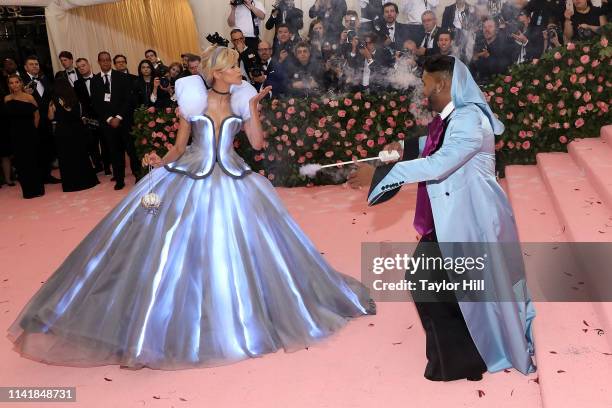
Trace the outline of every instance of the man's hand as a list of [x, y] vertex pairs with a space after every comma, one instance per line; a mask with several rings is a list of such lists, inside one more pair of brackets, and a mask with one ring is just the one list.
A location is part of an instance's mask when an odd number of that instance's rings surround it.
[[283, 50], [280, 51], [279, 56], [279, 62], [283, 63], [288, 56], [289, 55], [287, 51], [283, 49]]
[[[390, 152], [394, 150], [398, 151], [400, 159], [402, 156], [403, 158], [403, 150], [401, 144], [398, 142], [393, 142], [384, 146], [383, 150]], [[395, 161], [390, 161], [386, 163], [392, 163]]]
[[359, 50], [361, 54], [366, 60], [370, 60], [372, 59], [372, 55], [370, 51], [366, 48], [364, 48]]
[[114, 118], [111, 119], [109, 125], [113, 128], [118, 128], [120, 126], [121, 122], [119, 118], [114, 117]]
[[347, 182], [350, 187], [355, 189], [359, 189], [364, 186], [366, 187], [370, 185], [374, 174], [375, 168], [372, 166], [362, 163], [356, 163], [357, 168], [349, 174]]

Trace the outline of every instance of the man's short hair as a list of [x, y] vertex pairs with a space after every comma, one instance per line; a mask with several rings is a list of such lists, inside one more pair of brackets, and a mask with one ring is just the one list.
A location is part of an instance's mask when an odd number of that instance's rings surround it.
[[157, 58], [157, 53], [156, 51], [152, 49], [149, 49], [145, 51], [144, 55], [147, 56], [145, 55], [152, 52]]
[[84, 61], [88, 63], [89, 63], [88, 59], [83, 57], [81, 57], [76, 60], [76, 64], [80, 63], [80, 62]]
[[193, 54], [187, 54], [188, 56], [188, 62], [194, 62], [196, 61], [201, 62], [201, 57], [199, 55]]
[[399, 8], [397, 4], [392, 2], [389, 2], [383, 5], [383, 10], [388, 7], [390, 7], [390, 6], [394, 8], [396, 13], [399, 13]]
[[343, 15], [346, 16], [354, 16], [358, 18], [358, 13], [354, 10], [347, 10], [345, 14]]
[[289, 25], [285, 23], [282, 23], [277, 25], [277, 31], [281, 28], [287, 28], [290, 32], [290, 28]]
[[430, 73], [445, 73], [452, 77], [455, 62], [455, 58], [451, 56], [441, 55], [434, 55], [426, 58], [423, 66], [423, 71]]
[[447, 28], [441, 28], [438, 32], [438, 38], [440, 35], [447, 34], [450, 36], [452, 42], [453, 39], [454, 41], [454, 31], [451, 30]]
[[236, 33], [240, 33], [243, 34], [243, 31], [241, 29], [237, 28], [233, 29], [232, 29], [230, 33], [230, 36]]
[[29, 55], [31, 56], [26, 57], [24, 61], [24, 64], [26, 64], [29, 62], [27, 61], [33, 60], [39, 62], [39, 58], [38, 57], [34, 55]]
[[72, 53], [68, 51], [61, 51], [59, 54], [58, 58], [66, 58], [72, 60], [74, 59]]
[[431, 10], [427, 10], [422, 13], [421, 18], [422, 19], [424, 15], [431, 14], [434, 18], [434, 19], [436, 18], [436, 14]]
[[111, 54], [107, 51], [102, 51], [98, 53], [97, 59], [100, 60], [100, 57], [103, 55], [108, 55], [109, 58], [111, 58]]
[[119, 58], [123, 58], [126, 62], [127, 64], [127, 58], [126, 56], [121, 54], [118, 54], [113, 57], [113, 63], [115, 64], [117, 59]]

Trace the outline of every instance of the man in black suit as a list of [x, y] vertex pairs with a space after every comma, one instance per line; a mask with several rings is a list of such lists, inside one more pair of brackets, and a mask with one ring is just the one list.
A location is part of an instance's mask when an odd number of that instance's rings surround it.
[[168, 71], [168, 67], [164, 65], [162, 61], [158, 58], [156, 50], [150, 49], [146, 51], [145, 52], [145, 58], [149, 60], [153, 65], [155, 70], [156, 75], [160, 75], [160, 71], [166, 72]]
[[397, 4], [393, 3], [386, 3], [383, 8], [383, 18], [385, 23], [382, 28], [382, 35], [385, 35], [384, 45], [394, 50], [399, 51], [403, 49], [403, 45], [406, 40], [411, 40], [416, 43], [421, 35], [407, 25], [396, 22], [399, 11]]
[[373, 33], [369, 33], [364, 36], [362, 41], [356, 36], [352, 43], [352, 49], [347, 62], [354, 72], [354, 90], [368, 90], [372, 91], [385, 89], [388, 85], [386, 79], [389, 70], [393, 67], [394, 61], [394, 57], [387, 48], [377, 47], [377, 36]]
[[512, 46], [508, 44], [507, 38], [499, 33], [497, 22], [493, 19], [489, 18], [484, 21], [482, 31], [477, 37], [473, 51], [472, 63], [470, 69], [475, 75], [475, 79], [478, 84], [482, 84], [487, 83], [492, 76], [504, 73], [512, 63]]
[[295, 7], [295, 0], [278, 0], [273, 7], [273, 9], [269, 18], [265, 25], [266, 30], [275, 29], [275, 33], [279, 24], [287, 24], [295, 40], [299, 40], [300, 37], [299, 32], [303, 27], [303, 11], [300, 9]]
[[32, 95], [37, 102], [40, 115], [40, 120], [38, 130], [41, 142], [41, 167], [45, 183], [52, 184], [60, 183], [61, 180], [51, 176], [52, 164], [56, 157], [55, 150], [55, 145], [51, 129], [51, 124], [48, 118], [48, 109], [52, 94], [52, 89], [51, 82], [41, 72], [39, 60], [36, 56], [31, 56], [26, 58], [24, 68], [26, 72], [22, 77], [25, 87], [26, 92]]
[[262, 40], [258, 45], [258, 61], [256, 66], [260, 69], [261, 73], [256, 70], [251, 70], [250, 74], [252, 82], [256, 89], [264, 88], [269, 85], [272, 86], [271, 97], [278, 97], [286, 93], [287, 79], [287, 73], [284, 65], [279, 63], [272, 58], [272, 47], [270, 43], [264, 40]]
[[62, 66], [63, 66], [64, 70], [58, 71], [55, 76], [55, 79], [63, 78], [67, 80], [73, 88], [75, 83], [80, 77], [80, 75], [74, 66], [74, 61], [72, 53], [68, 51], [62, 51], [59, 55], [59, 59]]
[[138, 182], [140, 174], [140, 164], [136, 154], [134, 142], [126, 125], [129, 119], [131, 102], [131, 80], [127, 75], [112, 69], [112, 61], [109, 53], [105, 51], [99, 53], [98, 60], [101, 71], [92, 78], [91, 91], [92, 104], [98, 118], [104, 138], [110, 149], [113, 172], [115, 180], [115, 190], [119, 190], [125, 187], [125, 152], [129, 156], [132, 172]]
[[514, 49], [513, 61], [518, 64], [526, 62], [530, 62], [534, 59], [539, 59], [544, 51], [544, 38], [541, 29], [531, 24], [531, 18], [529, 13], [524, 10], [520, 10], [518, 18], [520, 24], [516, 32], [508, 32], [509, 40], [513, 40], [515, 44]]
[[417, 49], [414, 53], [420, 57], [424, 57], [438, 54], [439, 50], [437, 43], [438, 42], [439, 28], [437, 25], [437, 19], [435, 13], [430, 10], [424, 12], [421, 18], [423, 27], [424, 35], [420, 42], [417, 42]]
[[194, 54], [187, 54], [187, 69], [180, 73], [177, 79], [193, 75], [198, 75], [200, 72], [201, 56]]
[[77, 58], [76, 63], [77, 69], [81, 77], [74, 84], [74, 89], [82, 108], [81, 116], [83, 120], [90, 132], [90, 142], [88, 145], [89, 155], [97, 173], [104, 170], [106, 175], [110, 175], [110, 153], [108, 148], [102, 138], [102, 134], [97, 116], [93, 108], [91, 97], [91, 91], [92, 81], [94, 77], [88, 60], [84, 58]]
[[239, 62], [241, 71], [244, 79], [248, 81], [249, 79], [249, 73], [252, 67], [256, 64], [257, 60], [257, 49], [252, 49], [246, 44], [245, 39], [243, 32], [239, 29], [233, 29], [230, 33], [230, 37], [233, 47], [239, 54]]
[[138, 75], [131, 74], [127, 66], [127, 57], [121, 54], [118, 54], [113, 57], [113, 63], [115, 70], [127, 74], [134, 82], [138, 79]]

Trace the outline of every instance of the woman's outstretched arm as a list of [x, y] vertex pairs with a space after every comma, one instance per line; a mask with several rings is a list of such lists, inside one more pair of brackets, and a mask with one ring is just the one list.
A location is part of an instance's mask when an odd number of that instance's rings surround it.
[[249, 100], [250, 119], [246, 121], [244, 126], [247, 137], [252, 147], [256, 150], [262, 149], [264, 140], [264, 133], [258, 111], [258, 104], [264, 97], [268, 96], [273, 87], [267, 86], [260, 91], [259, 93]]

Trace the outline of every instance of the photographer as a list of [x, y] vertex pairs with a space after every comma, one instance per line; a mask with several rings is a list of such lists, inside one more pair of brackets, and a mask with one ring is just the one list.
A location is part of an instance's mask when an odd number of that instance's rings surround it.
[[249, 73], [253, 84], [259, 91], [262, 87], [272, 86], [272, 97], [278, 97], [284, 95], [286, 92], [287, 74], [284, 66], [276, 61], [272, 57], [272, 46], [267, 41], [263, 40], [258, 44], [258, 60], [256, 64]]
[[278, 26], [277, 32], [273, 46], [273, 58], [277, 61], [282, 64], [286, 64], [290, 58], [293, 53], [294, 42], [291, 37], [291, 34], [289, 28], [286, 24], [282, 24]]
[[544, 51], [564, 45], [563, 44], [563, 33], [559, 24], [555, 17], [551, 17], [549, 22], [546, 28], [542, 33], [544, 40]]
[[311, 57], [311, 53], [309, 44], [305, 42], [301, 42], [295, 46], [294, 56], [295, 58], [293, 63], [289, 64], [288, 69], [288, 77], [289, 81], [288, 94], [299, 97], [307, 97], [311, 95], [320, 93], [323, 76], [321, 65], [319, 61]]
[[500, 74], [506, 71], [511, 64], [511, 56], [508, 51], [511, 49], [506, 39], [503, 35], [499, 35], [497, 23], [494, 19], [489, 18], [484, 21], [482, 31], [477, 37], [473, 52], [471, 68], [475, 75], [479, 84], [486, 83], [493, 75]]
[[325, 71], [323, 75], [323, 87], [327, 92], [336, 94], [340, 93], [344, 93], [349, 90], [348, 81], [346, 70], [347, 61], [342, 55], [333, 54], [325, 63]]
[[337, 39], [329, 38], [326, 34], [324, 25], [318, 18], [311, 21], [308, 33], [308, 39], [313, 57], [321, 60], [326, 61], [333, 52], [338, 48]]
[[363, 36], [363, 41], [358, 37], [353, 38], [351, 46], [352, 47], [348, 63], [354, 72], [353, 79], [354, 90], [384, 90], [387, 86], [387, 82], [385, 78], [389, 70], [393, 68], [394, 62], [394, 58], [388, 49], [377, 46], [377, 35], [370, 33]]
[[519, 64], [532, 61], [534, 59], [539, 59], [543, 53], [544, 45], [543, 37], [540, 29], [530, 24], [531, 20], [529, 14], [525, 11], [521, 11], [518, 17], [520, 25], [517, 31], [509, 35], [516, 45], [513, 59], [515, 63]]
[[342, 17], [346, 14], [347, 8], [346, 0], [316, 0], [314, 5], [309, 10], [309, 17], [313, 19], [316, 18], [320, 19], [323, 23], [328, 34], [332, 38], [338, 38], [340, 33], [342, 30]]
[[300, 39], [299, 30], [303, 29], [303, 11], [295, 7], [295, 0], [277, 0], [274, 5], [270, 16], [265, 25], [266, 29], [270, 30], [274, 27], [275, 31], [275, 35], [280, 24], [286, 24], [288, 27], [294, 39]]
[[241, 30], [245, 37], [245, 43], [253, 50], [257, 49], [257, 45], [259, 41], [260, 29], [261, 21], [265, 20], [265, 9], [263, 3], [258, 0], [231, 0], [230, 2], [231, 10], [227, 20], [228, 25], [232, 28], [236, 28]]
[[603, 13], [601, 8], [593, 6], [590, 0], [573, 0], [574, 5], [573, 9], [566, 9], [564, 14], [565, 18], [564, 31], [564, 35], [566, 42], [571, 40], [580, 41], [589, 40], [597, 33], [599, 33], [601, 27], [607, 24], [607, 18]]
[[243, 79], [248, 80], [249, 76], [248, 74], [252, 66], [256, 64], [257, 58], [257, 53], [255, 48], [251, 48], [246, 45], [245, 38], [241, 30], [239, 29], [233, 29], [230, 34], [230, 38], [234, 49], [239, 53], [239, 59], [240, 67], [243, 77]]

